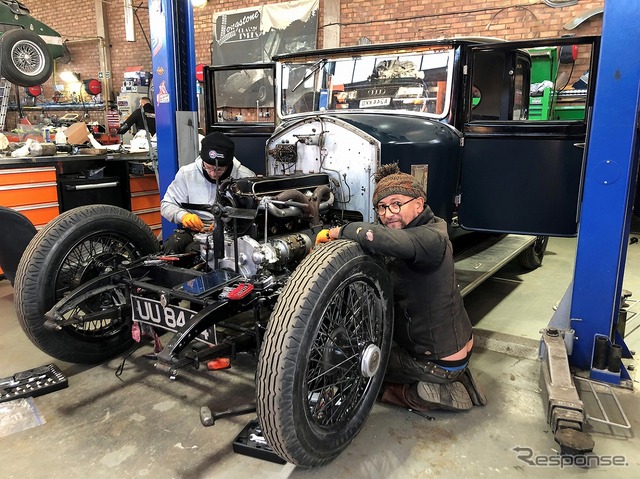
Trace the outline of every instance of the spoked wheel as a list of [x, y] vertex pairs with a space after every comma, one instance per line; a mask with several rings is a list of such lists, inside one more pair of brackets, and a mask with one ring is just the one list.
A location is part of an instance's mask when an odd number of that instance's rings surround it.
[[263, 432], [269, 444], [281, 457], [294, 464], [307, 467], [324, 465], [340, 454], [360, 431], [375, 401], [383, 380], [391, 343], [393, 318], [391, 286], [383, 263], [364, 253], [358, 244], [345, 241], [335, 241], [317, 248], [296, 269], [280, 296], [268, 325], [259, 357], [257, 376], [257, 409]]
[[26, 249], [17, 270], [14, 290], [17, 315], [23, 329], [32, 342], [47, 354], [64, 361], [79, 363], [97, 363], [110, 358], [127, 349], [131, 343], [130, 324], [118, 310], [127, 300], [116, 287], [98, 294], [89, 295], [73, 309], [64, 315], [65, 319], [78, 318], [85, 320], [70, 323], [59, 332], [44, 328], [44, 314], [68, 293], [83, 283], [104, 273], [109, 273], [124, 261], [130, 261], [158, 250], [158, 243], [150, 228], [132, 213], [117, 207], [105, 205], [94, 205], [77, 208], [58, 216], [36, 235]]
[[20, 29], [7, 31], [0, 38], [1, 74], [12, 83], [26, 87], [40, 85], [50, 77], [53, 70], [53, 61], [46, 44], [40, 36], [34, 33]]

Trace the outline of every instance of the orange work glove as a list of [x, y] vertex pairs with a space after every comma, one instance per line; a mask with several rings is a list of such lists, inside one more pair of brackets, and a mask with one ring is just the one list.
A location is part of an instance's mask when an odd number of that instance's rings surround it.
[[186, 227], [192, 230], [200, 231], [205, 227], [201, 219], [197, 214], [191, 213], [187, 213], [182, 220], [182, 224]]
[[317, 235], [316, 237], [315, 244], [325, 243], [331, 241], [332, 239], [329, 234], [329, 229], [322, 229]]

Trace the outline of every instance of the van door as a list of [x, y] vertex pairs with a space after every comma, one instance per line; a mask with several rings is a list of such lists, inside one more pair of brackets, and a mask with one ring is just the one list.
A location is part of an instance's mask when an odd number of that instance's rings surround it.
[[576, 235], [577, 229], [588, 113], [593, 100], [593, 88], [599, 41], [598, 36], [541, 41], [491, 44], [470, 47], [465, 88], [467, 110], [463, 127], [464, 143], [461, 168], [459, 222], [463, 228], [473, 230], [559, 236]]

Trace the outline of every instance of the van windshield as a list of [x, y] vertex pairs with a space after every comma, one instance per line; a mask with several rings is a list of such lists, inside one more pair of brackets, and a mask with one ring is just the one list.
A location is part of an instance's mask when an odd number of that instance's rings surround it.
[[412, 112], [438, 118], [444, 118], [448, 111], [452, 77], [453, 49], [422, 47], [416, 50], [388, 51], [373, 51], [330, 58], [306, 57], [283, 61], [279, 64], [280, 86], [280, 112], [282, 116], [325, 111], [350, 110], [389, 110], [401, 113]]

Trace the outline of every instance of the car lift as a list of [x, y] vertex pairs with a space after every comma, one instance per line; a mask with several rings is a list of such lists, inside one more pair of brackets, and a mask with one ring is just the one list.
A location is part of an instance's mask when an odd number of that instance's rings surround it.
[[[638, 121], [640, 74], [640, 57], [629, 54], [628, 46], [640, 44], [640, 32], [634, 24], [640, 16], [640, 4], [634, 0], [619, 1], [605, 0], [600, 61], [595, 89], [595, 100], [586, 147], [586, 164], [574, 276], [573, 281], [542, 336], [541, 345], [541, 387], [546, 398], [547, 420], [563, 452], [576, 453], [591, 452], [594, 442], [583, 430], [587, 417], [572, 376], [572, 369], [588, 371], [591, 379], [617, 385], [631, 380], [620, 358], [632, 357], [617, 327], [622, 295], [622, 283], [626, 258], [635, 183], [638, 169]], [[629, 427], [623, 412], [626, 425], [608, 424]]]
[[[195, 49], [193, 8], [190, 0], [149, 0], [149, 10], [151, 38], [154, 97], [158, 159], [158, 172], [160, 196], [162, 198], [179, 167], [179, 158], [189, 163], [197, 156], [198, 146], [198, 131], [195, 65]], [[170, 235], [176, 226], [162, 218], [162, 231], [164, 239]]]
[[[591, 379], [616, 384], [630, 380], [626, 369], [617, 360], [608, 366], [601, 361], [602, 350], [615, 351], [614, 358], [630, 358], [631, 354], [617, 328], [633, 196], [639, 153], [637, 136], [640, 76], [640, 57], [629, 53], [629, 46], [640, 44], [640, 33], [635, 24], [640, 15], [640, 4], [635, 0], [605, 0], [599, 70], [596, 86], [595, 99], [586, 151], [586, 165], [574, 279], [541, 339], [541, 385], [546, 399], [547, 419], [558, 442], [565, 452], [589, 452], [593, 447], [593, 440], [583, 432], [586, 416], [572, 376], [571, 369], [589, 370]], [[197, 150], [197, 121], [193, 11], [189, 0], [149, 0], [154, 80], [160, 187], [161, 197], [178, 171], [178, 157], [194, 158]], [[163, 235], [168, 237], [174, 226], [163, 220]]]

